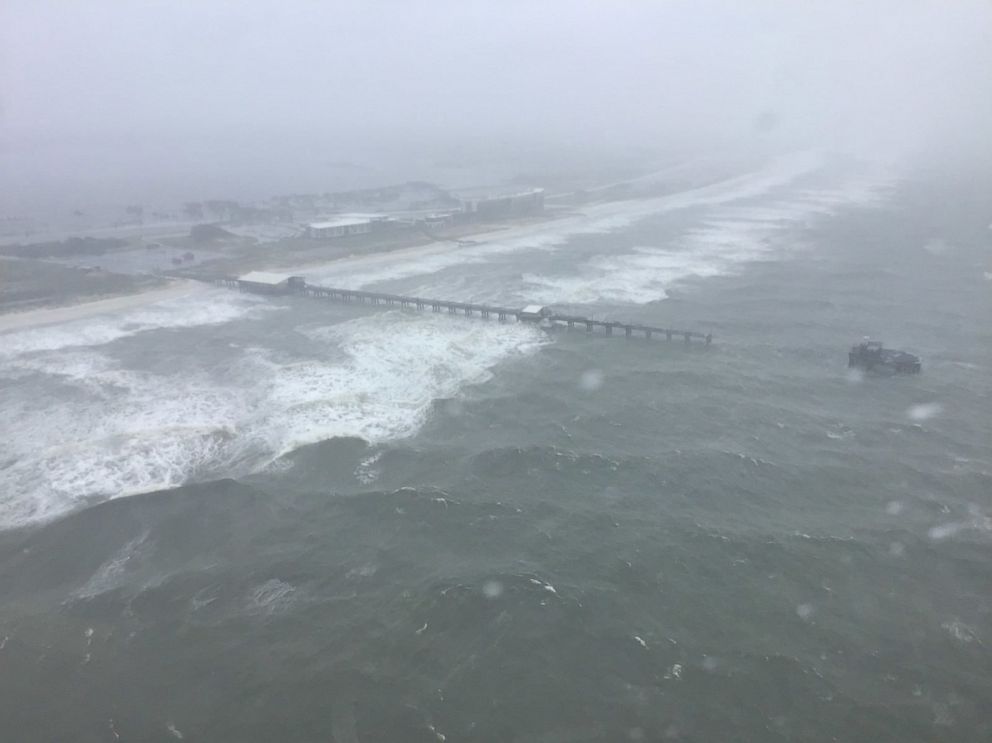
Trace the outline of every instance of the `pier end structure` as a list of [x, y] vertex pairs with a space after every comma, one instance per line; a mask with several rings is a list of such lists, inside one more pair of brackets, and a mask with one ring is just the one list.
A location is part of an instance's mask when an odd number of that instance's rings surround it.
[[267, 294], [287, 294], [302, 291], [306, 285], [304, 277], [263, 271], [253, 271], [238, 277], [237, 282], [238, 290]]

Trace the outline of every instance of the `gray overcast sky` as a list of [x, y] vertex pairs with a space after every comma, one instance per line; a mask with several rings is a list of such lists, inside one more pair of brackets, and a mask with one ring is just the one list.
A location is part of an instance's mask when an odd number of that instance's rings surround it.
[[425, 2], [142, 2], [6, 0], [0, 6], [0, 130], [4, 154], [34, 152], [44, 164], [48, 145], [104, 146], [116, 142], [181, 149], [184, 142], [224, 142], [227, 147], [260, 148], [278, 138], [317, 142], [526, 140], [535, 143], [670, 145], [747, 142], [762, 111], [783, 144], [849, 145], [864, 149], [945, 145], [988, 151], [992, 119], [992, 4], [984, 0], [833, 2], [475, 2], [468, 0]]

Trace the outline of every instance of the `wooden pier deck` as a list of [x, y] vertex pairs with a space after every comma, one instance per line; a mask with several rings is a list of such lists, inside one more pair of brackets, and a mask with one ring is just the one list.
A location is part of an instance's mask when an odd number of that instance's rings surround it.
[[[536, 324], [546, 328], [570, 330], [581, 329], [588, 333], [598, 331], [610, 336], [622, 334], [625, 338], [642, 337], [647, 339], [682, 340], [686, 345], [698, 340], [708, 345], [712, 342], [712, 334], [609, 320], [599, 320], [582, 316], [557, 313], [547, 307], [537, 314], [523, 309], [473, 303], [467, 303], [362, 290], [344, 289], [305, 284], [288, 289], [286, 293], [295, 294], [343, 303], [389, 306], [487, 319], [494, 318], [500, 322], [514, 321]], [[245, 291], [253, 290], [237, 279], [227, 277], [214, 280], [217, 284]]]

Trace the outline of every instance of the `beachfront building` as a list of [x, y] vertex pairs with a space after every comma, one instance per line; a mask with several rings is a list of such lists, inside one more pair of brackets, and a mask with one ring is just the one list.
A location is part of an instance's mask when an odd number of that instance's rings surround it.
[[463, 211], [480, 219], [495, 219], [541, 213], [544, 208], [544, 189], [536, 188], [522, 191], [493, 188], [463, 190], [457, 194], [462, 204]]
[[355, 235], [367, 234], [377, 227], [389, 221], [388, 217], [375, 214], [344, 214], [330, 219], [310, 223], [307, 227], [307, 235], [314, 239], [323, 239], [338, 238]]

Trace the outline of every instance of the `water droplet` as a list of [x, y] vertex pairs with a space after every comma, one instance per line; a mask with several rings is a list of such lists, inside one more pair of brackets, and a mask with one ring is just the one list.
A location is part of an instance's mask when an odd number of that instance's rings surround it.
[[813, 604], [808, 603], [797, 605], [796, 612], [799, 617], [805, 621], [810, 619], [814, 612]]
[[964, 528], [963, 524], [952, 522], [932, 527], [928, 532], [928, 536], [935, 541], [939, 541], [950, 537], [958, 533]]
[[902, 502], [893, 500], [888, 502], [886, 506], [886, 512], [891, 515], [899, 515], [903, 511], [904, 507]]
[[590, 392], [595, 391], [601, 388], [603, 383], [604, 377], [602, 371], [595, 369], [586, 370], [581, 376], [580, 381], [580, 387], [584, 390]]
[[938, 415], [942, 412], [943, 408], [939, 403], [933, 402], [914, 405], [907, 409], [906, 414], [909, 419], [916, 421], [923, 421], [928, 420]]
[[482, 589], [483, 594], [486, 598], [495, 599], [502, 595], [504, 589], [502, 583], [498, 581], [488, 581], [483, 584]]

